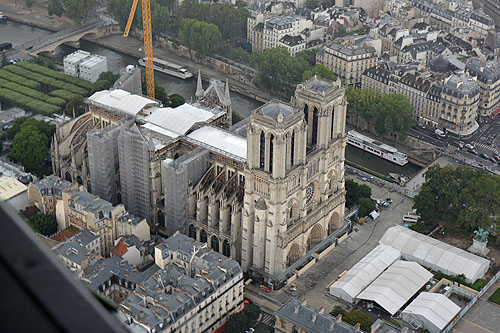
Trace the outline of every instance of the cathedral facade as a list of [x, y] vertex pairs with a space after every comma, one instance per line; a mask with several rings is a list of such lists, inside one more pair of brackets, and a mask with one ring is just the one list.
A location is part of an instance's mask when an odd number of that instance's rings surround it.
[[344, 157], [346, 141], [345, 131], [346, 101], [340, 82], [333, 83], [312, 79], [298, 86], [290, 104], [273, 101], [259, 108], [252, 113], [250, 123], [247, 130], [248, 154], [245, 172], [246, 177], [244, 203], [242, 214], [242, 247], [241, 262], [245, 271], [252, 271], [257, 274], [277, 276], [306, 253], [311, 250], [335, 230], [343, 226], [345, 202], [344, 179]]

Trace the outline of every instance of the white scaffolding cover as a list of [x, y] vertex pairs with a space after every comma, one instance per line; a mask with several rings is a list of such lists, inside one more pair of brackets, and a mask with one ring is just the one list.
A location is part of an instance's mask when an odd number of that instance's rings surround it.
[[402, 313], [402, 319], [416, 326], [423, 327], [432, 333], [437, 332], [441, 332], [446, 326], [460, 311], [460, 307], [443, 295], [434, 293], [423, 292], [404, 309]]
[[342, 299], [348, 302], [352, 303], [357, 295], [382, 273], [383, 271], [401, 257], [400, 251], [393, 248], [393, 247], [380, 244], [370, 252], [356, 264], [344, 275], [330, 287], [330, 294]]
[[454, 276], [464, 274], [467, 282], [472, 283], [483, 276], [488, 271], [489, 265], [489, 260], [483, 258], [432, 238], [400, 226], [395, 226], [388, 229], [379, 242], [381, 244], [389, 245], [401, 251], [401, 255], [405, 260], [414, 261], [433, 270]]
[[392, 315], [393, 315], [417, 292], [431, 279], [433, 275], [419, 264], [412, 262], [397, 260], [393, 264], [362, 292], [355, 298], [360, 299], [374, 301]]

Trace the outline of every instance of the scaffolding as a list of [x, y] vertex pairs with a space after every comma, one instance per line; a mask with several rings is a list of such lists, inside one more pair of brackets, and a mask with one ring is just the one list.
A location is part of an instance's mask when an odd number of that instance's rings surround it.
[[191, 151], [175, 160], [169, 159], [163, 161], [162, 165], [164, 176], [164, 183], [166, 222], [166, 231], [167, 235], [171, 235], [177, 231], [187, 234], [189, 206], [188, 189], [190, 184], [197, 184], [210, 165], [209, 158], [209, 151], [201, 147]]
[[89, 170], [92, 193], [109, 202], [117, 204], [116, 170], [118, 170], [119, 163], [117, 138], [123, 124], [116, 127], [107, 127], [103, 130], [97, 129], [87, 133], [87, 141]]
[[136, 124], [129, 126], [123, 126], [118, 136], [118, 150], [120, 170], [120, 176], [121, 194], [122, 202], [129, 213], [147, 219], [153, 231], [155, 226], [151, 225], [150, 212], [150, 153], [154, 152], [154, 146], [140, 132]]

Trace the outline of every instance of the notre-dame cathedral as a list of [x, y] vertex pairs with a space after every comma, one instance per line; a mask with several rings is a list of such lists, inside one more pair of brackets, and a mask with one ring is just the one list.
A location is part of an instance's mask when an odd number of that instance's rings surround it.
[[163, 107], [156, 101], [120, 90], [97, 92], [86, 100], [88, 112], [57, 129], [51, 150], [55, 174], [81, 185], [91, 192], [113, 203], [123, 203], [129, 212], [147, 219], [151, 229], [167, 236], [179, 231], [207, 244], [214, 250], [239, 260], [244, 270], [260, 277], [277, 276], [344, 223], [344, 171], [346, 100], [340, 81], [328, 82], [314, 78], [298, 85], [290, 103], [273, 100], [254, 110], [248, 118], [231, 127], [231, 104], [228, 85], [214, 79], [204, 91], [199, 77], [196, 94], [197, 102], [174, 108]]

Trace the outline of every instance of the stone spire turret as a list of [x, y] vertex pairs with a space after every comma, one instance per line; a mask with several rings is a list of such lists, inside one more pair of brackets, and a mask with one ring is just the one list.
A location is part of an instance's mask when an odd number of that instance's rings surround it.
[[196, 93], [195, 94], [197, 98], [203, 97], [204, 91], [202, 87], [201, 71], [199, 69], [198, 73], [198, 77]]
[[226, 78], [225, 90], [225, 94], [224, 98], [225, 100], [224, 102], [226, 106], [232, 105], [231, 104], [230, 95], [228, 79]]

